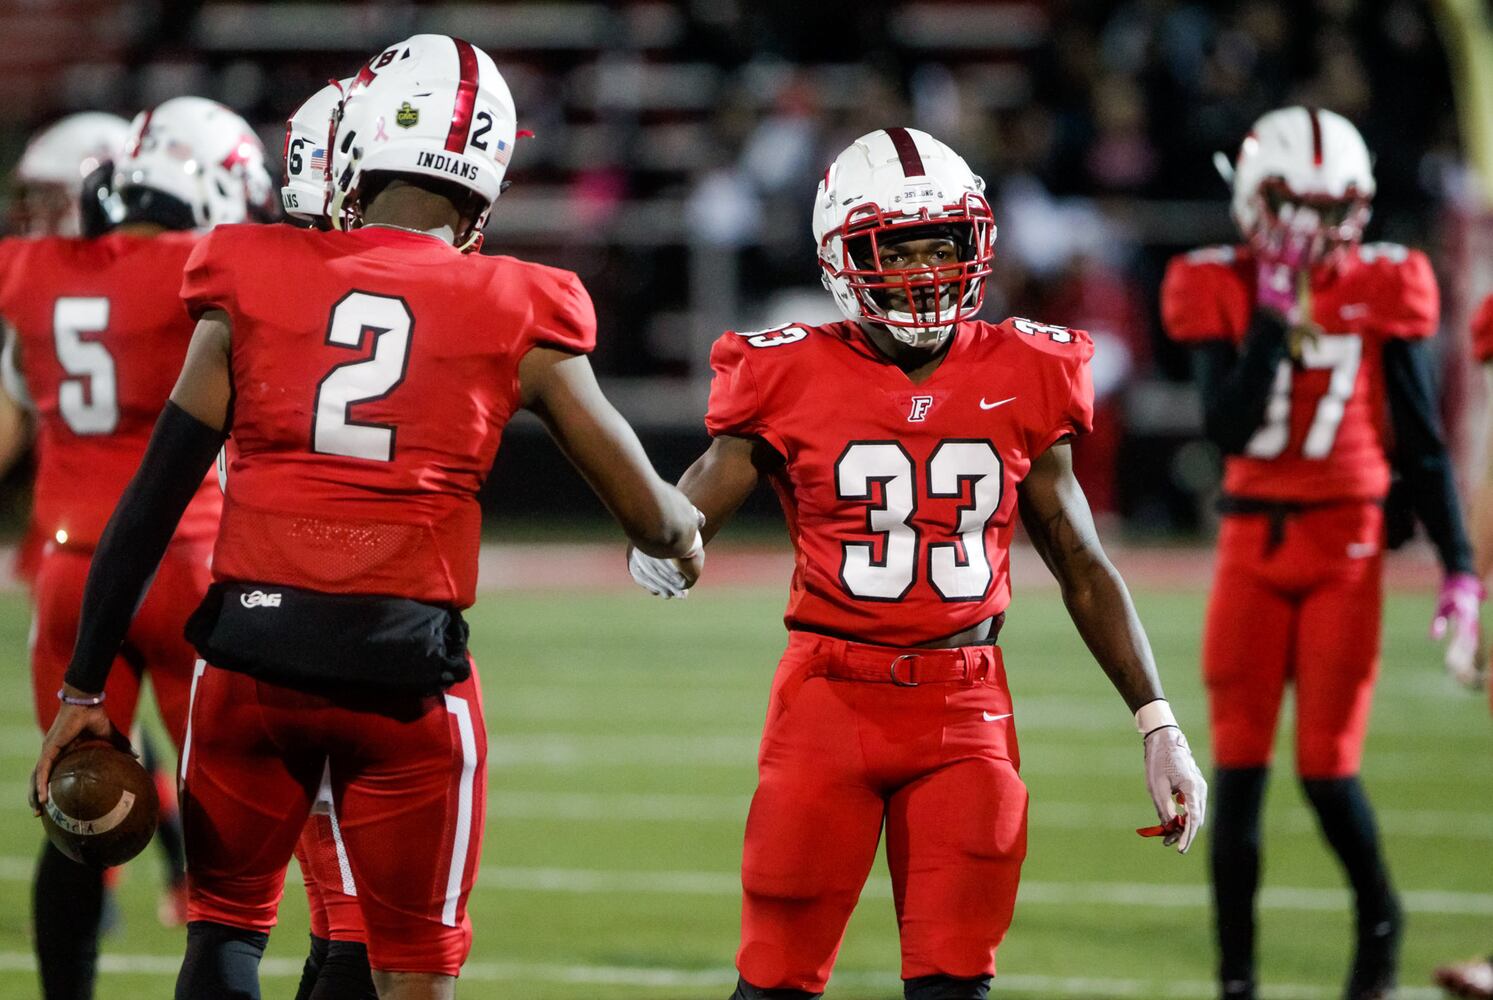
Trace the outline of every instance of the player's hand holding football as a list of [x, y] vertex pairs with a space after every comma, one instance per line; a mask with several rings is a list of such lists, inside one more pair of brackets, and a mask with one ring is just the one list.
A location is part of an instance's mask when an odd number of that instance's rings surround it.
[[[1189, 746], [1165, 700], [1157, 700], [1144, 705], [1136, 714], [1137, 726], [1143, 734], [1146, 781], [1161, 825], [1137, 830], [1143, 836], [1160, 836], [1166, 846], [1175, 846], [1179, 853], [1186, 853], [1205, 821], [1207, 785], [1193, 758]], [[1185, 806], [1185, 812], [1178, 812], [1178, 804]]]
[[1481, 662], [1480, 605], [1485, 596], [1485, 590], [1475, 575], [1470, 573], [1452, 573], [1445, 578], [1439, 593], [1430, 633], [1432, 638], [1438, 641], [1449, 636], [1444, 655], [1445, 668], [1457, 682], [1468, 688], [1477, 688], [1483, 680], [1483, 666]]
[[53, 765], [66, 747], [81, 738], [94, 737], [111, 742], [125, 750], [130, 750], [128, 742], [113, 725], [103, 707], [102, 695], [77, 690], [70, 685], [65, 685], [59, 693], [62, 704], [57, 715], [45, 736], [28, 795], [33, 812], [40, 816], [42, 804], [47, 800], [47, 789]]

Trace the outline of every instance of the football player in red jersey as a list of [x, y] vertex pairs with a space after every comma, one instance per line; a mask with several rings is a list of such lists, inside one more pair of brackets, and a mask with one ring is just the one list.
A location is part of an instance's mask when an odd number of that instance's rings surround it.
[[[981, 181], [949, 147], [920, 131], [895, 127], [864, 135], [836, 158], [818, 188], [813, 225], [824, 278], [847, 322], [723, 335], [712, 351], [714, 377], [706, 423], [715, 441], [681, 478], [680, 488], [706, 516], [704, 534], [712, 537], [765, 476], [779, 494], [797, 554], [786, 620], [789, 641], [773, 682], [742, 862], [744, 898], [736, 1000], [817, 997], [824, 990], [845, 928], [885, 830], [908, 1000], [984, 999], [995, 969], [994, 954], [1011, 920], [1026, 839], [1027, 792], [1021, 780], [1013, 708], [997, 638], [1010, 596], [1007, 557], [1018, 514], [1056, 578], [1078, 630], [1130, 709], [1143, 736], [1146, 780], [1166, 842], [1185, 852], [1204, 821], [1206, 787], [1166, 703], [1145, 635], [1122, 581], [1100, 547], [1084, 495], [1072, 474], [1069, 440], [1092, 422], [1091, 341], [1084, 332], [1014, 318], [995, 325], [976, 321], [993, 255], [995, 227]], [[665, 596], [681, 595], [689, 582], [662, 561], [633, 551], [629, 561], [638, 583]]]
[[[1476, 485], [1472, 507], [1473, 537], [1476, 575], [1485, 582], [1493, 571], [1493, 436], [1488, 433], [1493, 421], [1493, 294], [1483, 301], [1474, 318], [1471, 328], [1473, 354], [1485, 373], [1484, 431], [1484, 454], [1475, 475]], [[1471, 1000], [1493, 1000], [1493, 951], [1488, 956], [1441, 966], [1434, 970], [1434, 981], [1453, 995]], [[1468, 684], [1487, 683], [1486, 664], [1468, 664]], [[1493, 710], [1493, 684], [1489, 684], [1488, 695]]]
[[197, 478], [209, 470], [229, 430], [236, 444], [213, 562], [213, 586], [187, 627], [200, 652], [183, 760], [190, 910], [188, 945], [175, 995], [183, 1000], [258, 997], [257, 971], [291, 857], [327, 765], [380, 998], [449, 998], [472, 939], [465, 904], [475, 877], [485, 810], [485, 736], [480, 698], [460, 611], [474, 601], [481, 522], [477, 496], [508, 420], [521, 405], [537, 412], [637, 545], [693, 578], [704, 561], [696, 510], [654, 472], [632, 431], [600, 393], [585, 356], [594, 343], [595, 312], [575, 274], [509, 258], [468, 255], [501, 188], [515, 137], [515, 108], [489, 56], [460, 39], [422, 34], [385, 50], [366, 65], [349, 89], [333, 145], [334, 232], [271, 226], [217, 228], [187, 264], [182, 296], [199, 322], [185, 365], [136, 475], [110, 521], [86, 588], [84, 618], [64, 689], [69, 700], [44, 742], [35, 782], [39, 798], [58, 750], [81, 733], [108, 733], [110, 720], [96, 701], [135, 603]]
[[[179, 301], [180, 274], [199, 237], [194, 230], [243, 219], [270, 195], [261, 146], [243, 120], [221, 105], [198, 98], [176, 98], [138, 116], [118, 162], [114, 187], [124, 218], [113, 233], [94, 239], [51, 237], [0, 242], [0, 314], [12, 330], [5, 355], [8, 383], [33, 411], [39, 452], [32, 521], [47, 539], [33, 579], [34, 619], [31, 653], [36, 713], [43, 729], [53, 724], [80, 617], [84, 581], [106, 521], [145, 450], [152, 422], [170, 392], [173, 368], [184, 359], [193, 328]], [[213, 483], [199, 479], [187, 499], [187, 512], [124, 643], [108, 686], [107, 716], [124, 733], [131, 726], [143, 673], [147, 672], [171, 739], [181, 746], [195, 652], [182, 636], [183, 625], [209, 585], [208, 562], [221, 504]], [[39, 972], [48, 999], [92, 996], [103, 895], [102, 873], [73, 863], [47, 843], [37, 868], [33, 913]]]
[[1352, 1000], [1389, 996], [1394, 987], [1402, 918], [1358, 771], [1380, 646], [1381, 551], [1392, 459], [1414, 510], [1437, 549], [1446, 574], [1432, 633], [1452, 632], [1446, 660], [1453, 669], [1476, 654], [1480, 596], [1431, 387], [1429, 340], [1438, 324], [1439, 295], [1427, 257], [1399, 245], [1359, 243], [1375, 187], [1369, 154], [1354, 126], [1335, 113], [1289, 106], [1256, 121], [1233, 164], [1219, 160], [1233, 184], [1232, 211], [1245, 243], [1196, 251], [1171, 261], [1162, 286], [1162, 314], [1169, 336], [1193, 347], [1208, 437], [1226, 454], [1217, 576], [1208, 608], [1202, 654], [1217, 769], [1211, 854], [1223, 997], [1255, 997], [1254, 899], [1259, 879], [1260, 817], [1278, 711], [1288, 682], [1296, 689], [1296, 770], [1328, 844], [1343, 864], [1356, 901], [1356, 951], [1344, 994]]
[[[367, 955], [366, 933], [358, 907], [356, 883], [343, 845], [329, 767], [325, 767], [308, 823], [294, 851], [302, 873], [310, 913], [310, 947], [295, 1000], [371, 1000], [376, 994]], [[331, 81], [305, 101], [288, 119], [285, 146], [285, 182], [281, 189], [282, 208], [289, 219], [323, 230], [331, 228], [329, 209], [332, 192], [328, 167], [332, 135], [346, 90], [353, 80]]]

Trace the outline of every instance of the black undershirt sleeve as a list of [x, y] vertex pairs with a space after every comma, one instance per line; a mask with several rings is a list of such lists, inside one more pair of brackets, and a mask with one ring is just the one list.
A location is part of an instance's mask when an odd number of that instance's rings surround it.
[[226, 437], [168, 400], [157, 423], [138, 470], [123, 493], [100, 539], [87, 579], [77, 640], [65, 680], [80, 691], [100, 692], [130, 624], [182, 516], [211, 468]]
[[1385, 384], [1395, 441], [1393, 464], [1408, 489], [1411, 506], [1435, 546], [1445, 572], [1473, 572], [1473, 559], [1456, 489], [1454, 474], [1440, 423], [1433, 387], [1431, 350], [1427, 341], [1395, 339], [1385, 342], [1382, 352]]
[[1241, 348], [1225, 340], [1207, 341], [1193, 349], [1193, 371], [1202, 399], [1205, 436], [1227, 454], [1240, 454], [1263, 420], [1279, 362], [1287, 358], [1286, 325], [1282, 319], [1256, 309]]

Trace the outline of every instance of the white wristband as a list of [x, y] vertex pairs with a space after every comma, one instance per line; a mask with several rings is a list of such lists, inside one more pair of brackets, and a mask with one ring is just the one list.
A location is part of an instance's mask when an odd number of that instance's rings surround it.
[[698, 529], [696, 529], [693, 542], [688, 551], [681, 556], [676, 558], [683, 559], [693, 559], [699, 556], [703, 553], [704, 545], [703, 539]]
[[1168, 702], [1163, 699], [1157, 699], [1147, 703], [1137, 710], [1134, 716], [1137, 730], [1144, 736], [1160, 728], [1168, 726], [1176, 727], [1177, 723]]

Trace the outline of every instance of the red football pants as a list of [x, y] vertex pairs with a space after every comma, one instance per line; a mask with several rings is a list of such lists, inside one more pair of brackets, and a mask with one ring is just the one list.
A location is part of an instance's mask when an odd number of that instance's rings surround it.
[[366, 936], [371, 966], [382, 971], [457, 974], [470, 948], [471, 932], [465, 905], [475, 878], [485, 814], [485, 732], [476, 673], [442, 694], [423, 698], [362, 696], [337, 702], [206, 665], [198, 671], [184, 756], [183, 814], [188, 860], [189, 918], [266, 932], [274, 925], [285, 872], [316, 797], [324, 769], [330, 768], [332, 798]]
[[1378, 663], [1382, 601], [1381, 508], [1375, 503], [1346, 503], [1304, 511], [1287, 517], [1279, 544], [1273, 544], [1267, 515], [1230, 515], [1223, 518], [1215, 583], [1208, 606], [1202, 665], [1209, 698], [1214, 760], [1221, 767], [1258, 767], [1270, 763], [1278, 713], [1286, 685], [1293, 682], [1296, 694], [1296, 768], [1303, 778], [1332, 778], [1358, 773]]
[[[106, 683], [104, 707], [115, 726], [124, 733], [131, 731], [144, 671], [148, 671], [157, 705], [174, 746], [181, 748], [185, 727], [193, 669], [198, 654], [182, 635], [185, 622], [202, 598], [210, 582], [211, 542], [179, 542], [170, 545], [144, 600], [134, 618]], [[31, 652], [33, 687], [37, 719], [43, 730], [50, 727], [60, 705], [57, 695], [74, 648], [92, 551], [65, 549], [54, 544], [46, 546], [35, 576]]]
[[994, 952], [1009, 927], [1026, 846], [1027, 791], [1021, 779], [1010, 697], [998, 647], [966, 647], [958, 652], [984, 680], [925, 683], [915, 688], [821, 676], [847, 657], [885, 662], [914, 651], [851, 643], [794, 631], [775, 675], [759, 757], [759, 781], [747, 821], [742, 869], [743, 895], [742, 938], [736, 966], [745, 980], [760, 989], [824, 990], [846, 926], [875, 858], [883, 826], [899, 924], [904, 978], [940, 974], [966, 978], [994, 974]]
[[332, 790], [329, 762], [324, 771], [311, 814], [295, 847], [295, 857], [301, 870], [308, 900], [311, 933], [322, 939], [363, 943], [367, 940], [357, 897], [357, 888], [344, 842]]

